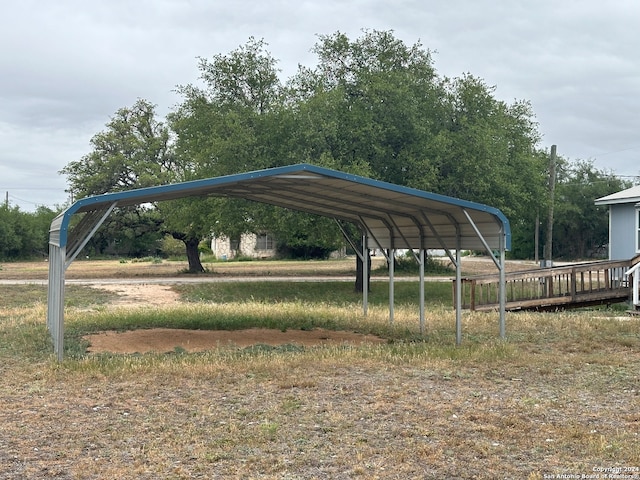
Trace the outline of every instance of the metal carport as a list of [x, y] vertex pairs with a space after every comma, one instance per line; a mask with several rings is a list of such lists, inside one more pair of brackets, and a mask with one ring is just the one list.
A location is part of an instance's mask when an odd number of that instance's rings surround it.
[[[298, 164], [239, 174], [94, 196], [79, 200], [57, 216], [51, 224], [49, 246], [49, 269], [47, 325], [53, 340], [55, 353], [60, 361], [63, 357], [65, 276], [66, 270], [114, 208], [195, 196], [222, 196], [246, 199], [333, 218], [340, 224], [346, 222], [358, 225], [363, 235], [363, 250], [358, 254], [364, 259], [369, 248], [378, 248], [392, 256], [395, 249], [411, 249], [420, 267], [420, 328], [424, 334], [424, 275], [425, 253], [426, 249], [445, 249], [456, 269], [456, 343], [461, 344], [461, 250], [485, 250], [492, 258], [500, 274], [499, 328], [501, 337], [505, 337], [505, 251], [510, 249], [511, 237], [509, 222], [500, 210], [485, 205], [388, 183], [308, 164]], [[389, 262], [389, 320], [393, 322], [394, 288], [393, 262]], [[83, 213], [82, 219], [71, 229], [72, 216]], [[367, 313], [367, 289], [363, 288], [363, 310]], [[367, 261], [362, 275], [367, 278]]]

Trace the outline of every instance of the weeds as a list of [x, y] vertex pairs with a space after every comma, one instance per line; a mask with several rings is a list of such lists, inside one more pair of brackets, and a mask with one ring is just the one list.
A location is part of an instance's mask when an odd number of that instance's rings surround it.
[[[369, 316], [365, 317], [349, 284], [336, 283], [314, 285], [317, 295], [305, 284], [248, 285], [222, 289], [182, 286], [178, 289], [190, 302], [169, 308], [106, 309], [107, 294], [94, 304], [95, 291], [69, 290], [66, 332], [70, 353], [61, 364], [54, 361], [45, 325], [46, 311], [41, 291], [33, 286], [15, 287], [0, 310], [0, 478], [298, 478], [548, 478], [562, 474], [590, 474], [595, 467], [640, 466], [639, 447], [640, 340], [637, 320], [620, 318], [607, 311], [590, 310], [566, 313], [508, 313], [506, 341], [499, 339], [496, 313], [464, 313], [462, 346], [455, 347], [455, 316], [449, 304], [450, 287], [433, 286], [426, 317], [427, 335], [419, 335], [415, 285], [395, 285], [400, 301], [392, 325], [388, 321], [384, 289], [373, 286]], [[231, 329], [254, 327], [285, 329], [344, 329], [383, 336], [389, 342], [378, 345], [342, 345], [308, 348], [292, 345], [215, 349], [194, 354], [179, 348], [168, 354], [86, 355], [82, 337], [91, 332], [155, 327]]]
[[[178, 285], [174, 288], [188, 301], [199, 302], [225, 303], [230, 302], [265, 303], [275, 303], [296, 301], [316, 304], [347, 305], [359, 305], [363, 294], [354, 292], [353, 283], [346, 282], [262, 282], [258, 279], [254, 282], [235, 282], [203, 283], [195, 285]], [[444, 282], [434, 282], [425, 284], [425, 296], [431, 305], [450, 305], [452, 300], [452, 288], [450, 283]], [[395, 303], [401, 305], [416, 305], [419, 295], [419, 282], [398, 282], [395, 286], [394, 293]], [[369, 303], [373, 305], [387, 305], [389, 300], [389, 290], [387, 282], [372, 281], [369, 296]]]

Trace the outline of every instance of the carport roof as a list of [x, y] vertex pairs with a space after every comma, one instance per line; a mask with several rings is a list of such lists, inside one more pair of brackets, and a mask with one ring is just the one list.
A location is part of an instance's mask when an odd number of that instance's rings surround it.
[[500, 210], [486, 205], [410, 188], [308, 164], [298, 164], [238, 174], [87, 197], [76, 202], [58, 216], [51, 225], [50, 242], [60, 247], [67, 245], [70, 218], [77, 213], [106, 211], [111, 208], [197, 196], [220, 196], [246, 199], [333, 218], [357, 224], [369, 234], [371, 247], [390, 248], [461, 249], [476, 250], [510, 248], [511, 234], [508, 220]]

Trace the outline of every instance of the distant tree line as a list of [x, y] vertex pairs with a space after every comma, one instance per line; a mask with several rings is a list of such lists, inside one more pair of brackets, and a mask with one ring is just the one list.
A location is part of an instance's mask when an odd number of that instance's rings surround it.
[[[321, 36], [313, 49], [318, 61], [314, 67], [301, 66], [291, 78], [281, 80], [276, 60], [267, 50], [266, 42], [252, 38], [232, 52], [198, 60], [200, 76], [197, 83], [177, 87], [182, 100], [165, 119], [158, 118], [155, 106], [144, 98], [118, 110], [102, 130], [91, 139], [92, 151], [62, 169], [74, 198], [155, 185], [237, 173], [304, 162], [499, 207], [510, 220], [513, 234], [512, 258], [534, 258], [534, 234], [538, 220], [542, 239], [548, 207], [549, 162], [547, 152], [539, 146], [541, 138], [531, 106], [527, 101], [504, 102], [495, 98], [495, 88], [469, 73], [456, 78], [440, 77], [435, 68], [431, 52], [420, 44], [407, 45], [388, 31], [366, 31], [354, 40], [339, 32]], [[198, 255], [198, 243], [213, 234], [237, 238], [241, 233], [270, 231], [280, 242], [280, 251], [325, 253], [342, 245], [341, 233], [331, 220], [249, 202], [223, 198], [191, 198], [119, 210], [98, 233], [90, 245], [97, 253], [121, 249], [137, 255], [158, 248], [166, 235], [183, 243], [191, 271], [202, 271]], [[596, 198], [627, 187], [626, 183], [584, 161], [571, 162], [560, 157], [557, 172], [553, 257], [586, 258], [596, 253], [607, 241], [607, 211], [592, 205]]]
[[0, 207], [0, 261], [32, 259], [36, 258], [45, 259], [48, 255], [49, 227], [57, 212], [45, 207], [40, 207], [34, 212], [23, 212], [18, 207], [5, 204]]

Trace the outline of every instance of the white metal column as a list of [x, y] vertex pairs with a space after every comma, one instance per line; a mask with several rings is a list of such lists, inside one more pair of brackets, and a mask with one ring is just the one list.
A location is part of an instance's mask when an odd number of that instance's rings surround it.
[[394, 248], [390, 248], [388, 256], [389, 258], [389, 323], [392, 324], [394, 323], [394, 290], [395, 250]]
[[[49, 249], [49, 268], [48, 289], [47, 324], [53, 343], [55, 353], [59, 362], [63, 359], [64, 347], [64, 316], [65, 294], [65, 274], [66, 270], [113, 210], [118, 202], [114, 202], [104, 208], [87, 213], [74, 228], [71, 234], [71, 240], [66, 242], [62, 239], [61, 230], [67, 228], [65, 220], [68, 210], [57, 216], [52, 222], [50, 230]], [[68, 252], [70, 258], [66, 257]]]
[[455, 289], [456, 295], [455, 301], [456, 305], [455, 309], [456, 311], [456, 345], [461, 345], [462, 339], [462, 319], [461, 315], [462, 309], [462, 293], [461, 270], [461, 257], [460, 238], [458, 234], [458, 245], [456, 249], [456, 279], [455, 277], [456, 287]]
[[425, 296], [424, 292], [425, 282], [425, 249], [421, 247], [419, 258], [419, 274], [420, 278], [419, 295], [419, 317], [420, 331], [421, 335], [425, 335], [426, 330], [425, 323]]
[[49, 244], [49, 268], [48, 291], [48, 301], [47, 324], [52, 340], [55, 354], [59, 362], [63, 359], [64, 343], [64, 321], [65, 275], [66, 248], [53, 244]]
[[506, 283], [505, 238], [503, 231], [500, 237], [500, 260], [499, 273], [500, 277], [499, 286], [499, 326], [500, 336], [502, 339], [506, 338], [506, 319], [505, 321], [506, 313]]
[[368, 245], [368, 235], [365, 233], [362, 237], [362, 274], [363, 276], [362, 280], [363, 292], [363, 315], [366, 316], [368, 315], [368, 293], [369, 287], [368, 283], [369, 271], [369, 266], [368, 262], [369, 258]]
[[632, 292], [631, 296], [632, 302], [635, 308], [640, 307], [640, 262], [625, 272], [626, 277], [632, 276]]
[[463, 213], [464, 213], [479, 239], [483, 244], [487, 252], [490, 256], [496, 266], [499, 270], [499, 286], [498, 290], [499, 302], [499, 322], [500, 338], [506, 338], [506, 323], [505, 319], [506, 305], [506, 279], [505, 262], [506, 232], [501, 227], [499, 239], [499, 258], [497, 258], [478, 228], [468, 212], [463, 209]]

